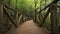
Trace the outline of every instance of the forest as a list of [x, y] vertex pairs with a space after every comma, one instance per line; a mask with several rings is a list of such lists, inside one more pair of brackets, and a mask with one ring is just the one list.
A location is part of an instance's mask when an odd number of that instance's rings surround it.
[[[60, 34], [60, 0], [0, 0], [0, 34]], [[30, 31], [31, 31], [31, 32], [30, 33]], [[42, 31], [42, 32], [41, 33], [41, 31]]]

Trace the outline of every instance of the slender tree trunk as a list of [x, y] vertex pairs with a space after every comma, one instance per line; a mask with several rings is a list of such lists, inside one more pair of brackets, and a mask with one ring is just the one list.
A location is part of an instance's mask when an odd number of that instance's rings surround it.
[[34, 0], [35, 7], [34, 14], [35, 18], [34, 16], [34, 20], [36, 23], [36, 16], [37, 18], [36, 14], [37, 10], [36, 8], [37, 4], [37, 0]]
[[[16, 12], [16, 24], [18, 24], [18, 11], [17, 11]], [[16, 8], [15, 9], [17, 10], [17, 5], [17, 0], [16, 1]]]
[[3, 29], [4, 25], [3, 27], [3, 1], [1, 0], [0, 3], [1, 1], [0, 6], [0, 34], [3, 34], [4, 30], [3, 31], [4, 27]]
[[57, 34], [57, 10], [56, 3], [53, 3], [51, 6], [50, 10], [51, 9], [50, 11], [51, 13], [51, 34]]

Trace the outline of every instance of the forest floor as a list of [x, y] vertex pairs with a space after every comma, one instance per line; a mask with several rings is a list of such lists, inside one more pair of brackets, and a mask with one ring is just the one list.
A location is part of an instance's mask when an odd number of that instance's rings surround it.
[[9, 31], [7, 34], [46, 34], [44, 30], [43, 29], [38, 27], [33, 21], [34, 20], [30, 20], [25, 22], [24, 23], [14, 30]]

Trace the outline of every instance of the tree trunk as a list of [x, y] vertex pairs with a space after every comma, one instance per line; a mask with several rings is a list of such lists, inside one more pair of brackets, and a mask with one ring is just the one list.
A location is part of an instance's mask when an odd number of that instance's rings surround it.
[[4, 30], [3, 27], [4, 29], [3, 22], [3, 1], [1, 0], [0, 3], [1, 1], [0, 6], [0, 34], [3, 34]]
[[51, 34], [57, 34], [57, 10], [56, 3], [53, 3], [50, 8], [51, 10], [50, 9], [51, 15]]
[[37, 8], [37, 0], [34, 0], [35, 7], [34, 14], [34, 20], [36, 23], [36, 17], [37, 19], [36, 15], [37, 11], [36, 6]]
[[[18, 24], [18, 11], [17, 11], [16, 12], [16, 24]], [[16, 8], [15, 9], [17, 10], [17, 5], [17, 0], [16, 1]]]

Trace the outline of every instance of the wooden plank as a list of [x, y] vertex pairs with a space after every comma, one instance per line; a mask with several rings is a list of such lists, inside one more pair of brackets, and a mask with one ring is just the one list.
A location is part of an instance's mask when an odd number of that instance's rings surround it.
[[22, 15], [20, 15], [20, 16], [17, 23], [19, 24], [22, 18]]

